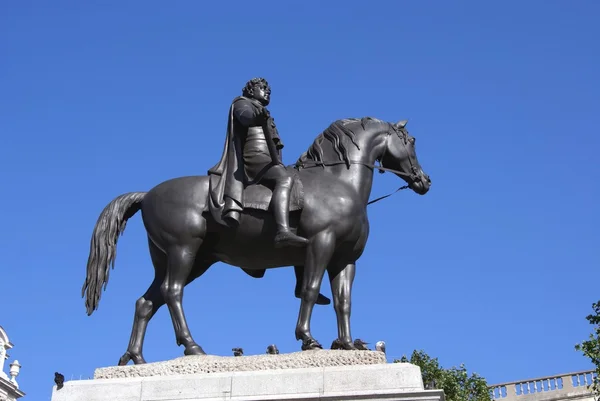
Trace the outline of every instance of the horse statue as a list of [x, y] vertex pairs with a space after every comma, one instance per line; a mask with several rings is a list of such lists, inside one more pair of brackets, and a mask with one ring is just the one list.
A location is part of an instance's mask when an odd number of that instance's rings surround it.
[[294, 165], [287, 166], [296, 176], [290, 206], [290, 228], [310, 241], [305, 247], [274, 247], [272, 239], [276, 229], [273, 215], [267, 211], [272, 192], [258, 183], [244, 188], [244, 208], [238, 227], [232, 228], [217, 223], [208, 210], [209, 176], [188, 176], [171, 179], [159, 184], [147, 192], [131, 192], [116, 197], [101, 212], [92, 234], [86, 277], [82, 290], [88, 316], [98, 308], [102, 290], [106, 288], [110, 269], [114, 267], [118, 237], [123, 233], [128, 219], [141, 210], [155, 276], [147, 291], [136, 302], [134, 319], [129, 345], [118, 364], [125, 365], [131, 360], [135, 364], [145, 363], [142, 350], [148, 322], [163, 304], [167, 304], [174, 327], [177, 345], [185, 347], [184, 355], [206, 354], [190, 333], [182, 305], [184, 287], [203, 274], [214, 263], [221, 262], [244, 269], [249, 274], [256, 271], [259, 278], [266, 269], [293, 266], [303, 268], [303, 276], [300, 309], [295, 331], [296, 339], [302, 341], [302, 350], [322, 349], [321, 345], [311, 334], [311, 317], [326, 270], [329, 276], [338, 330], [338, 343], [342, 349], [356, 350], [350, 331], [351, 293], [357, 261], [363, 253], [369, 233], [367, 210], [375, 169], [392, 172], [406, 182], [408, 188], [421, 195], [428, 193], [431, 181], [418, 162], [415, 149], [415, 140], [406, 129], [406, 120], [395, 123], [366, 117], [337, 120], [319, 135]]

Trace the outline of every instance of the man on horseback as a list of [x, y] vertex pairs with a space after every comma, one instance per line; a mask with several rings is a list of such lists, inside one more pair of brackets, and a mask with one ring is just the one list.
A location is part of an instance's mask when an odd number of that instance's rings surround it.
[[289, 213], [290, 195], [293, 183], [293, 177], [283, 164], [281, 158], [281, 150], [284, 146], [275, 127], [274, 121], [266, 107], [270, 102], [271, 90], [265, 78], [254, 78], [247, 82], [242, 91], [242, 95], [233, 100], [230, 110], [226, 145], [221, 160], [208, 172], [211, 177], [210, 190], [211, 212], [218, 211], [221, 215], [214, 218], [231, 227], [237, 227], [243, 207], [243, 190], [246, 185], [260, 183], [273, 189], [272, 202], [277, 229], [276, 235], [274, 239], [276, 247], [287, 246], [304, 246], [308, 243], [307, 239], [297, 235], [289, 230]]
[[[254, 78], [247, 82], [242, 91], [242, 95], [234, 99], [230, 108], [226, 143], [221, 159], [215, 166], [208, 171], [210, 179], [209, 194], [209, 208], [215, 220], [233, 228], [238, 226], [241, 213], [243, 209], [243, 190], [246, 185], [260, 183], [273, 189], [272, 202], [277, 229], [274, 241], [277, 247], [288, 245], [295, 246], [305, 246], [309, 241], [289, 230], [289, 204], [293, 180], [292, 176], [282, 163], [281, 150], [284, 146], [280, 138], [272, 117], [266, 107], [270, 102], [271, 89], [265, 78]], [[302, 266], [295, 266], [296, 283], [295, 296], [300, 299], [304, 270]], [[242, 269], [254, 278], [262, 278], [267, 270], [256, 270]], [[327, 305], [331, 302], [326, 296], [319, 294], [316, 304]]]

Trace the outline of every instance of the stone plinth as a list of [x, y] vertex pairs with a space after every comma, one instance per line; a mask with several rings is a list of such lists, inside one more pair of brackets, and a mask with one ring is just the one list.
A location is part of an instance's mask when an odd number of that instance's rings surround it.
[[53, 389], [52, 401], [164, 401], [193, 400], [202, 401], [245, 400], [250, 401], [267, 400], [354, 400], [397, 400], [444, 401], [443, 392], [438, 390], [424, 390], [419, 367], [405, 363], [386, 364], [383, 354], [377, 352], [327, 351], [323, 350], [290, 354], [237, 357], [193, 356], [145, 365], [103, 368], [97, 370], [93, 380], [68, 381], [61, 390]]
[[286, 369], [361, 365], [382, 364], [386, 363], [385, 353], [373, 351], [317, 350], [319, 351], [302, 351], [293, 353], [272, 355], [265, 354], [244, 356], [240, 357], [207, 355], [203, 356], [186, 356], [167, 361], [138, 365], [118, 366], [95, 369], [94, 379], [103, 379], [137, 377], [164, 376], [183, 374], [216, 373], [247, 371], [254, 371]]

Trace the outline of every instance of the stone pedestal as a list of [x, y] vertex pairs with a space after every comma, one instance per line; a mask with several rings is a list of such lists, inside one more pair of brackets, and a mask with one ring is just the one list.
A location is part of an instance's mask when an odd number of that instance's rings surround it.
[[52, 401], [158, 401], [195, 400], [202, 401], [245, 400], [249, 401], [268, 400], [329, 400], [333, 401], [354, 400], [403, 400], [444, 401], [442, 390], [424, 390], [419, 367], [405, 363], [386, 363], [383, 354], [372, 351], [327, 351], [323, 350], [290, 354], [235, 357], [198, 356], [178, 358], [174, 360], [143, 365], [97, 369], [94, 380], [68, 381], [61, 390], [53, 389]]

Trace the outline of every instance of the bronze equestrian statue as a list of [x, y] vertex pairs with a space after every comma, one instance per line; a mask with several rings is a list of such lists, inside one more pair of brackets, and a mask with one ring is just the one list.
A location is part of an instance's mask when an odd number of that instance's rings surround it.
[[[218, 164], [205, 176], [186, 176], [165, 181], [146, 192], [129, 192], [114, 198], [101, 212], [92, 234], [86, 277], [82, 290], [88, 315], [97, 309], [103, 288], [107, 284], [110, 270], [115, 261], [117, 241], [129, 218], [141, 210], [155, 276], [147, 291], [137, 300], [129, 345], [118, 365], [125, 365], [131, 360], [136, 364], [144, 363], [143, 344], [148, 322], [160, 307], [166, 303], [173, 322], [177, 344], [185, 347], [184, 355], [206, 354], [190, 333], [182, 305], [184, 287], [203, 274], [218, 261], [261, 275], [266, 269], [293, 266], [301, 270], [300, 306], [295, 334], [302, 343], [302, 350], [321, 349], [321, 345], [311, 334], [310, 325], [313, 308], [317, 302], [324, 274], [328, 273], [337, 320], [339, 346], [344, 349], [355, 349], [350, 329], [351, 293], [357, 261], [363, 253], [369, 233], [367, 209], [375, 169], [392, 172], [403, 180], [416, 194], [425, 195], [429, 190], [432, 181], [420, 166], [415, 149], [415, 138], [408, 133], [405, 120], [391, 123], [368, 117], [336, 120], [320, 134], [294, 165], [266, 176], [271, 179], [246, 182], [240, 166], [254, 174], [260, 161], [246, 163], [242, 160], [261, 144], [251, 143], [245, 146], [249, 151], [244, 154], [242, 136], [233, 135], [233, 118], [238, 104], [234, 100], [224, 155], [227, 165]], [[264, 138], [275, 138], [272, 122], [263, 110], [262, 125]], [[223, 179], [231, 174], [236, 180]], [[229, 145], [238, 150], [229, 153]], [[259, 127], [256, 120], [249, 127]], [[283, 204], [287, 211], [277, 209]], [[287, 226], [283, 217], [288, 214]]]

